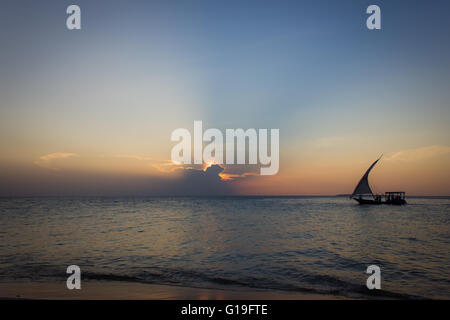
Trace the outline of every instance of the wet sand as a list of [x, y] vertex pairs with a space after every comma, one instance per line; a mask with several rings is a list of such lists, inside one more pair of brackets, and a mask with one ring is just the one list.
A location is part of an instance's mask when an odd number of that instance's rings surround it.
[[197, 288], [163, 285], [147, 284], [128, 282], [96, 281], [84, 281], [80, 290], [68, 290], [64, 281], [60, 283], [24, 281], [18, 281], [16, 282], [0, 282], [0, 299], [51, 299], [62, 300], [73, 299], [96, 300], [209, 300], [243, 300], [247, 299], [264, 300], [297, 300], [342, 299], [342, 297], [313, 294], [307, 294], [295, 292], [272, 291], [266, 290], [225, 290]]

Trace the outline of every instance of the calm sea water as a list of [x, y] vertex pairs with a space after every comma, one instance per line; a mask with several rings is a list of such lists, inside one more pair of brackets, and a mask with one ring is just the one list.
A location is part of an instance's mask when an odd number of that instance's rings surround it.
[[[359, 206], [347, 198], [331, 197], [231, 197], [222, 198], [30, 198], [0, 199], [0, 282], [22, 279], [59, 281], [66, 277], [65, 271], [68, 265], [75, 264], [81, 267], [83, 279], [137, 282], [238, 290], [246, 288], [255, 288], [329, 294], [348, 297], [450, 298], [450, 199], [409, 198], [407, 206]], [[372, 264], [379, 265], [382, 273], [382, 291], [375, 293], [366, 289], [366, 267]]]

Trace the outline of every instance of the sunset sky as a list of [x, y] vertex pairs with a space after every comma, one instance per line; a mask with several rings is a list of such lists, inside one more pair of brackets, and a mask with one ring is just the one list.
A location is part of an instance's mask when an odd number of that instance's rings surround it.
[[[450, 195], [450, 25], [448, 1], [128, 1], [45, 1], [1, 0], [0, 10], [0, 196], [45, 195], [167, 195], [201, 194], [284, 195], [331, 195], [351, 192], [366, 169], [383, 153], [383, 158], [371, 173], [370, 181], [374, 192], [405, 191], [410, 195]], [[278, 128], [280, 132], [280, 170], [276, 176], [258, 176], [256, 166], [223, 166], [225, 170], [213, 166], [207, 172], [200, 168], [175, 165], [170, 160], [170, 152], [175, 143], [170, 141], [171, 132], [179, 127], [193, 130], [194, 120], [202, 120], [205, 128]], [[66, 7], [75, 2], [82, 9], [82, 30], [70, 31], [66, 28]], [[371, 3], [381, 6], [382, 29], [371, 31], [366, 28], [366, 9]]]

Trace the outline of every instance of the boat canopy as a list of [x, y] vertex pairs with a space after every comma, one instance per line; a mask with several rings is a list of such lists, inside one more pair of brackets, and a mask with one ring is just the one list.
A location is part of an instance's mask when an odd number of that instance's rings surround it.
[[360, 180], [355, 189], [353, 192], [352, 196], [359, 195], [369, 194], [373, 195], [373, 193], [371, 189], [368, 181], [368, 177], [370, 172], [376, 164], [381, 158], [381, 157], [375, 161], [367, 170], [363, 176]]

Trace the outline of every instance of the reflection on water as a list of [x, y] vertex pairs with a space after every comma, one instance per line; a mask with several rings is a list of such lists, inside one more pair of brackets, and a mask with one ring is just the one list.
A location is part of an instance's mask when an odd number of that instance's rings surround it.
[[405, 297], [450, 298], [450, 240], [449, 217], [450, 199], [409, 198], [407, 206], [357, 206], [348, 198], [319, 197], [231, 197], [223, 198], [32, 198], [0, 199], [0, 281], [22, 278], [49, 279], [65, 277], [65, 268], [74, 263], [81, 267], [83, 278], [119, 281], [130, 281], [214, 288], [259, 288], [324, 293], [352, 297], [368, 297], [369, 291], [365, 288], [366, 268], [370, 264], [381, 266], [383, 295], [390, 297]]

